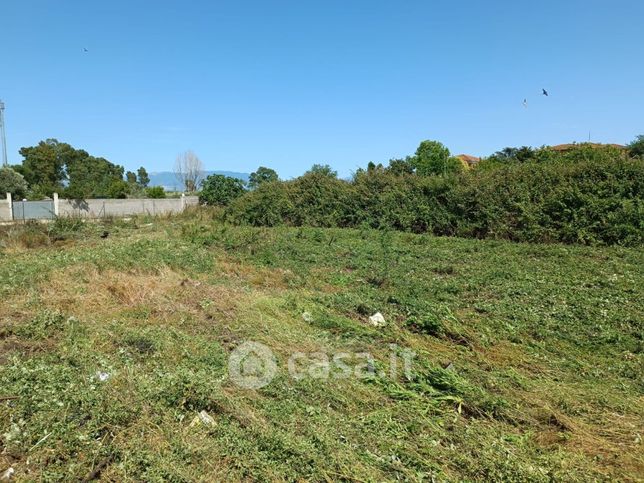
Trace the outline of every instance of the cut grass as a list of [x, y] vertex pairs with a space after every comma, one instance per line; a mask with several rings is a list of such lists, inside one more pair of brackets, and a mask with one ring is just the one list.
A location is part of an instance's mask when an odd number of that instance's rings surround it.
[[[640, 440], [644, 434], [642, 251], [637, 249], [536, 245], [442, 238], [367, 230], [275, 229], [238, 228], [216, 224], [199, 211], [188, 217], [110, 222], [108, 240], [98, 239], [102, 224], [68, 224], [58, 228], [61, 239], [39, 244], [21, 244], [20, 227], [0, 233], [0, 471], [12, 466], [20, 480], [101, 478], [122, 481], [312, 480], [319, 481], [447, 480], [582, 481], [610, 479], [637, 480], [644, 470]], [[377, 374], [370, 378], [292, 379], [286, 369], [288, 357], [294, 353], [369, 352], [375, 359]], [[275, 352], [280, 372], [268, 386], [258, 390], [240, 389], [228, 376], [229, 353], [247, 339], [263, 343]], [[392, 344], [415, 351], [412, 379], [393, 379], [379, 372], [387, 367]], [[213, 427], [190, 425], [199, 411], [207, 411], [215, 420]], [[380, 310], [389, 323], [383, 328], [370, 327], [366, 318]], [[29, 225], [26, 240], [38, 239], [40, 227]]]

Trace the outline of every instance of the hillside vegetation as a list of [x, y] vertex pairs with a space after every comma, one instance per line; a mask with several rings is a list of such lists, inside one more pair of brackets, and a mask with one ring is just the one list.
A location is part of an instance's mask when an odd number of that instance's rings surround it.
[[[644, 434], [643, 366], [644, 256], [639, 248], [531, 244], [431, 236], [390, 230], [280, 227], [272, 228], [234, 227], [213, 220], [209, 211], [196, 211], [177, 218], [86, 223], [61, 219], [50, 225], [0, 226], [0, 472], [12, 466], [17, 480], [196, 481], [252, 480], [371, 481], [598, 481], [612, 479], [636, 481], [644, 472], [641, 441]], [[367, 378], [293, 379], [286, 369], [288, 358], [294, 353], [371, 353], [377, 373]], [[257, 390], [240, 388], [228, 375], [228, 355], [248, 340], [266, 344], [276, 355], [279, 371], [271, 383]], [[415, 351], [410, 378], [387, 376], [392, 347]], [[367, 317], [381, 311], [387, 324], [375, 328]], [[249, 213], [250, 196], [235, 213]], [[201, 424], [197, 415], [204, 410], [213, 419]], [[272, 191], [259, 189], [251, 196], [269, 195]], [[491, 175], [491, 183], [502, 183], [503, 177]]]

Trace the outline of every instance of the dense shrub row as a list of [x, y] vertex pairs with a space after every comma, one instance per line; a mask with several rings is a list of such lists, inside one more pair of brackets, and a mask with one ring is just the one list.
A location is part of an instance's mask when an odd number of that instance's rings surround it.
[[504, 238], [519, 241], [553, 241], [588, 244], [615, 244], [636, 245], [642, 242], [644, 227], [642, 196], [644, 185], [644, 162], [640, 160], [629, 160], [619, 157], [615, 159], [579, 161], [571, 163], [558, 161], [537, 164], [531, 163], [518, 166], [509, 166], [468, 176], [463, 183], [455, 184], [452, 192], [451, 209], [455, 216], [458, 235], [480, 237]]
[[538, 160], [522, 163], [499, 163], [447, 177], [400, 173], [381, 167], [358, 172], [351, 181], [340, 180], [329, 174], [314, 171], [292, 181], [264, 183], [232, 202], [226, 210], [226, 218], [234, 223], [261, 226], [282, 225], [332, 227], [368, 227], [455, 236], [510, 239], [515, 241], [637, 245], [642, 243], [644, 230], [642, 194], [644, 186], [644, 160], [629, 159], [622, 153], [581, 148], [570, 153], [542, 156]]

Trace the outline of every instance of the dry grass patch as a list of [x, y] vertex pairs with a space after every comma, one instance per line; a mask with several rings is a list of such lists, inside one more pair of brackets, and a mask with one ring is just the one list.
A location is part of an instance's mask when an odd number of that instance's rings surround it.
[[250, 264], [239, 261], [219, 259], [217, 268], [226, 276], [252, 286], [276, 290], [284, 290], [288, 289], [290, 281], [294, 280], [294, 275], [291, 270], [278, 268], [271, 269]]

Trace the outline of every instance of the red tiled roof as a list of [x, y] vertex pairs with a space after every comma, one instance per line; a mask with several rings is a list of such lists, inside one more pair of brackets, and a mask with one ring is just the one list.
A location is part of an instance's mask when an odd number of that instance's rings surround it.
[[470, 165], [475, 164], [479, 162], [481, 158], [470, 155], [464, 154], [458, 154], [460, 155], [455, 156], [463, 161], [464, 161]]

